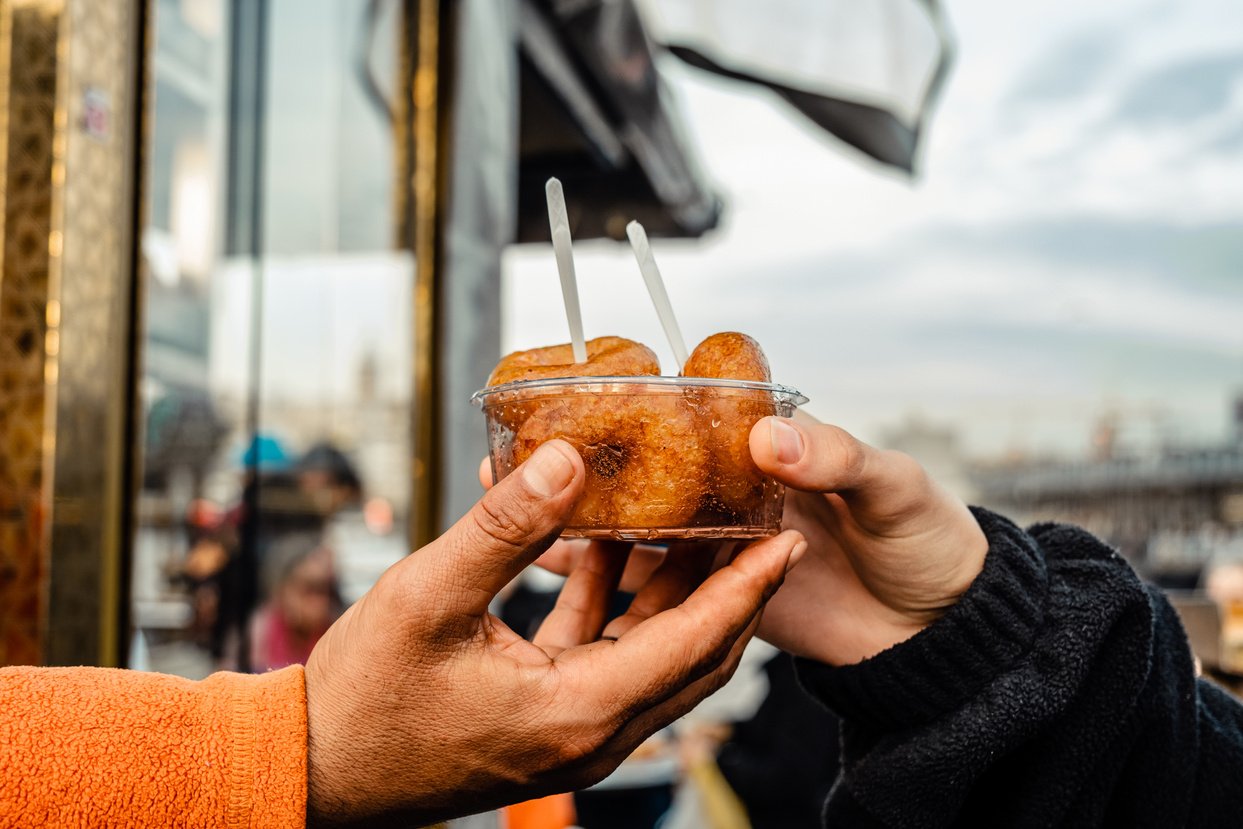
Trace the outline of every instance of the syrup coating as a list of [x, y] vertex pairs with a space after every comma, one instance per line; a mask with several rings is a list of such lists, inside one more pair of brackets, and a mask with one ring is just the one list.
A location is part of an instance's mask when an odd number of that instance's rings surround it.
[[[770, 395], [759, 391], [730, 390], [727, 397], [707, 395], [704, 405], [711, 415], [705, 439], [711, 458], [710, 474], [714, 485], [709, 499], [714, 496], [726, 512], [742, 512], [763, 495], [765, 478], [755, 465], [749, 449], [750, 430], [759, 419], [776, 413]], [[739, 332], [723, 332], [708, 337], [694, 349], [683, 369], [682, 376], [771, 382], [771, 372], [767, 358], [756, 340]]]

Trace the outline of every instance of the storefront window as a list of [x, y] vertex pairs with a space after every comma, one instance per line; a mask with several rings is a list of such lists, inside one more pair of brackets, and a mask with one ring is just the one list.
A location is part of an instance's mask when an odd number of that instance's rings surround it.
[[[397, 86], [399, 4], [325, 0], [268, 0], [257, 60], [234, 40], [233, 12], [254, 14], [251, 4], [218, 0], [160, 0], [156, 8], [155, 96], [148, 178], [149, 221], [141, 243], [148, 272], [142, 394], [146, 420], [134, 555], [131, 664], [195, 677], [223, 668], [260, 670], [303, 659], [318, 632], [407, 550], [413, 259], [395, 246], [397, 162], [392, 121], [385, 101]], [[254, 218], [237, 211], [237, 181], [250, 178], [259, 189], [244, 201]], [[238, 245], [228, 222], [248, 221], [248, 245]], [[239, 90], [258, 93], [256, 111], [239, 107]]]

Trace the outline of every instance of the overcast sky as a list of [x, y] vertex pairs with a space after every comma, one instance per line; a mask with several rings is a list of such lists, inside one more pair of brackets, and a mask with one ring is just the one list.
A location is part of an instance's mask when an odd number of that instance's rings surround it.
[[[1027, 4], [961, 0], [946, 4], [957, 39], [957, 59], [925, 148], [922, 174], [914, 183], [884, 172], [806, 124], [770, 96], [669, 63], [665, 66], [708, 174], [728, 204], [722, 226], [703, 241], [656, 241], [656, 252], [688, 340], [731, 329], [749, 332], [765, 344], [778, 381], [799, 387], [812, 399], [809, 410], [875, 440], [912, 413], [958, 427], [967, 450], [978, 457], [1008, 451], [1076, 453], [1085, 448], [1091, 422], [1109, 409], [1127, 416], [1127, 438], [1142, 443], [1156, 430], [1187, 443], [1224, 439], [1230, 398], [1243, 390], [1243, 5], [1235, 0], [1056, 0]], [[588, 336], [618, 334], [646, 341], [673, 367], [628, 249], [601, 241], [575, 246]], [[506, 255], [507, 350], [567, 340], [551, 250], [526, 245]]]

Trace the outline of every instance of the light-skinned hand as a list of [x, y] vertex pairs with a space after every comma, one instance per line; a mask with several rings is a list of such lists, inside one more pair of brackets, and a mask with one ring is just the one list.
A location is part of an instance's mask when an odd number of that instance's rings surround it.
[[345, 613], [315, 647], [306, 667], [309, 743], [308, 822], [313, 825], [419, 825], [593, 783], [603, 778], [648, 736], [686, 712], [729, 678], [768, 598], [806, 547], [794, 531], [752, 545], [705, 579], [707, 566], [672, 568], [638, 592], [636, 613], [616, 622], [601, 640], [607, 606], [626, 562], [626, 549], [597, 543], [580, 549], [556, 607], [531, 641], [523, 640], [487, 610], [500, 589], [548, 548], [570, 516], [585, 480], [582, 462], [569, 444], [552, 440], [492, 490], [446, 534], [388, 570], [371, 591]]
[[835, 665], [853, 664], [908, 639], [940, 617], [964, 593], [981, 570], [989, 542], [965, 504], [939, 484], [909, 454], [872, 448], [841, 429], [800, 414], [795, 419], [767, 418], [755, 425], [749, 440], [756, 466], [788, 486], [783, 526], [801, 531], [809, 543], [808, 554], [766, 610], [761, 636], [784, 651]]

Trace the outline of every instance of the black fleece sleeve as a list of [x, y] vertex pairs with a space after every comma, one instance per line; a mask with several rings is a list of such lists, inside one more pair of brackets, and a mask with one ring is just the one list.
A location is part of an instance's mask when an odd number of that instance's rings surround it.
[[1145, 586], [1117, 553], [1081, 529], [1060, 525], [1037, 525], [1027, 532], [983, 509], [972, 510], [991, 543], [983, 570], [963, 597], [942, 619], [909, 640], [859, 664], [837, 668], [799, 659], [799, 675], [806, 689], [841, 716], [843, 770], [826, 803], [826, 826], [1098, 826], [1159, 827], [1243, 825], [1243, 708], [1236, 699], [1194, 676], [1191, 653], [1176, 615], [1159, 591]]

